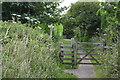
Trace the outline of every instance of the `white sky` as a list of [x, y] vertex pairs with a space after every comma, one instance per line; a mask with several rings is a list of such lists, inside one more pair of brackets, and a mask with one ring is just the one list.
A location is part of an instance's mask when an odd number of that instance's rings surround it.
[[[63, 0], [62, 4], [61, 2], [60, 5], [58, 8], [66, 6], [67, 7], [71, 5], [71, 3], [74, 3], [78, 1], [83, 1], [81, 2], [87, 1], [85, 2], [93, 1], [91, 2], [96, 1], [104, 2], [106, 0]], [[66, 13], [68, 11], [64, 11], [62, 14]]]
[[[79, 0], [64, 0], [61, 4], [60, 2], [60, 6], [58, 8], [66, 6], [67, 7], [71, 5], [71, 3], [74, 3], [78, 1]], [[66, 13], [68, 11], [66, 10], [62, 12], [61, 15]]]
[[72, 3], [74, 3], [78, 1], [79, 0], [65, 0], [60, 4], [60, 7], [68, 6], [67, 7]]

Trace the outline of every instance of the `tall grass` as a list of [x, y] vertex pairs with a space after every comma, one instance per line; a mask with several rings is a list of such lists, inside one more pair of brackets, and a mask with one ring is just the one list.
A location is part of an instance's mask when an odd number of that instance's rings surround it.
[[0, 47], [0, 79], [2, 79], [2, 60], [1, 49], [1, 45]]
[[32, 28], [26, 27], [23, 25], [19, 23], [15, 24], [6, 22], [0, 22], [0, 31], [2, 31], [0, 35], [0, 43], [2, 46], [2, 77], [5, 78], [56, 78], [58, 71], [59, 73], [59, 68], [57, 65], [57, 63], [54, 57], [55, 57], [56, 54], [54, 53], [55, 51], [54, 43], [52, 42], [47, 34], [44, 34], [44, 32], [38, 29], [34, 29]]
[[[119, 32], [117, 28], [113, 29], [107, 28], [103, 31], [105, 33], [103, 34], [104, 33], [99, 33], [99, 36], [96, 36], [91, 39], [91, 41], [103, 42], [103, 39], [106, 40], [106, 46], [110, 46], [108, 47], [110, 48], [104, 49], [104, 53], [99, 53], [103, 55], [104, 59], [103, 61], [104, 61], [102, 65], [100, 66], [96, 66], [96, 69], [97, 77], [112, 78], [116, 78], [120, 77], [119, 74], [119, 57], [118, 53], [119, 47], [118, 48], [119, 42], [119, 36], [120, 38]], [[104, 35], [105, 34], [107, 35]]]

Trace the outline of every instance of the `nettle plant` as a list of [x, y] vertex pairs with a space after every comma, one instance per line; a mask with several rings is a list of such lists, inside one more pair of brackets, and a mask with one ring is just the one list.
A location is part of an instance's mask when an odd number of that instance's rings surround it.
[[63, 34], [63, 26], [60, 22], [60, 25], [59, 23], [55, 23], [54, 26], [55, 26], [54, 29], [54, 36], [57, 40], [58, 39], [62, 38]]

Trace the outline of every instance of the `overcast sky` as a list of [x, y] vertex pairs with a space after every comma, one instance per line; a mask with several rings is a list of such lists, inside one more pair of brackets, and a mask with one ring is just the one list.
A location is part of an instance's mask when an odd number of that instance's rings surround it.
[[[65, 0], [61, 3], [60, 4], [59, 8], [62, 7], [66, 6], [66, 7], [70, 6], [71, 3], [74, 3], [78, 1], [79, 0]], [[68, 10], [64, 11], [60, 14], [65, 14], [67, 11]]]
[[60, 7], [68, 6], [67, 7], [72, 3], [74, 3], [78, 1], [79, 0], [65, 0], [60, 4]]
[[84, 2], [88, 1], [86, 2], [93, 1], [105, 1], [103, 0], [63, 0], [63, 2], [59, 4], [61, 5], [58, 7], [62, 7], [67, 6], [67, 7], [72, 3], [76, 3], [74, 2], [81, 1], [83, 2], [86, 1]]
[[[102, 2], [107, 1], [113, 1], [111, 0], [63, 0], [62, 4], [61, 2], [60, 5], [58, 8], [66, 6], [66, 7], [70, 6], [71, 3], [74, 3], [78, 1], [83, 2], [92, 2], [96, 1], [94, 2], [98, 1]], [[62, 14], [66, 13], [68, 11], [64, 11]], [[112, 0], [115, 1], [119, 1], [117, 0]]]

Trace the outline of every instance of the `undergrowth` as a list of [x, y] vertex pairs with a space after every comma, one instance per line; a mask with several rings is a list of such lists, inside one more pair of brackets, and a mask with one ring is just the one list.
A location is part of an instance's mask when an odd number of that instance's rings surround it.
[[[117, 28], [112, 30], [113, 29], [106, 28], [109, 29], [109, 30], [103, 33], [99, 33], [99, 36], [96, 36], [91, 39], [91, 41], [94, 41], [101, 42], [102, 44], [103, 40], [107, 42], [105, 42], [106, 45], [104, 46], [108, 46], [108, 48], [104, 48], [104, 52], [102, 53], [103, 52], [99, 53], [104, 57], [102, 57], [103, 59], [103, 63], [100, 67], [100, 65], [96, 66], [95, 67], [97, 77], [102, 78], [102, 77], [105, 78], [116, 78], [120, 77], [119, 74], [119, 66], [120, 68], [119, 63], [119, 57], [118, 52], [119, 48], [118, 44], [119, 46], [119, 38], [120, 36]], [[107, 35], [103, 35], [105, 34], [106, 34]]]
[[55, 49], [54, 44], [49, 37], [49, 35], [45, 34], [44, 33], [44, 32], [39, 29], [34, 29], [29, 27], [25, 27], [25, 26], [19, 23], [15, 24], [7, 22], [0, 22], [0, 32], [1, 30], [0, 39], [0, 43], [2, 46], [2, 78], [56, 78], [60, 68], [59, 69], [58, 64], [56, 60], [55, 56], [57, 53], [55, 55]]

